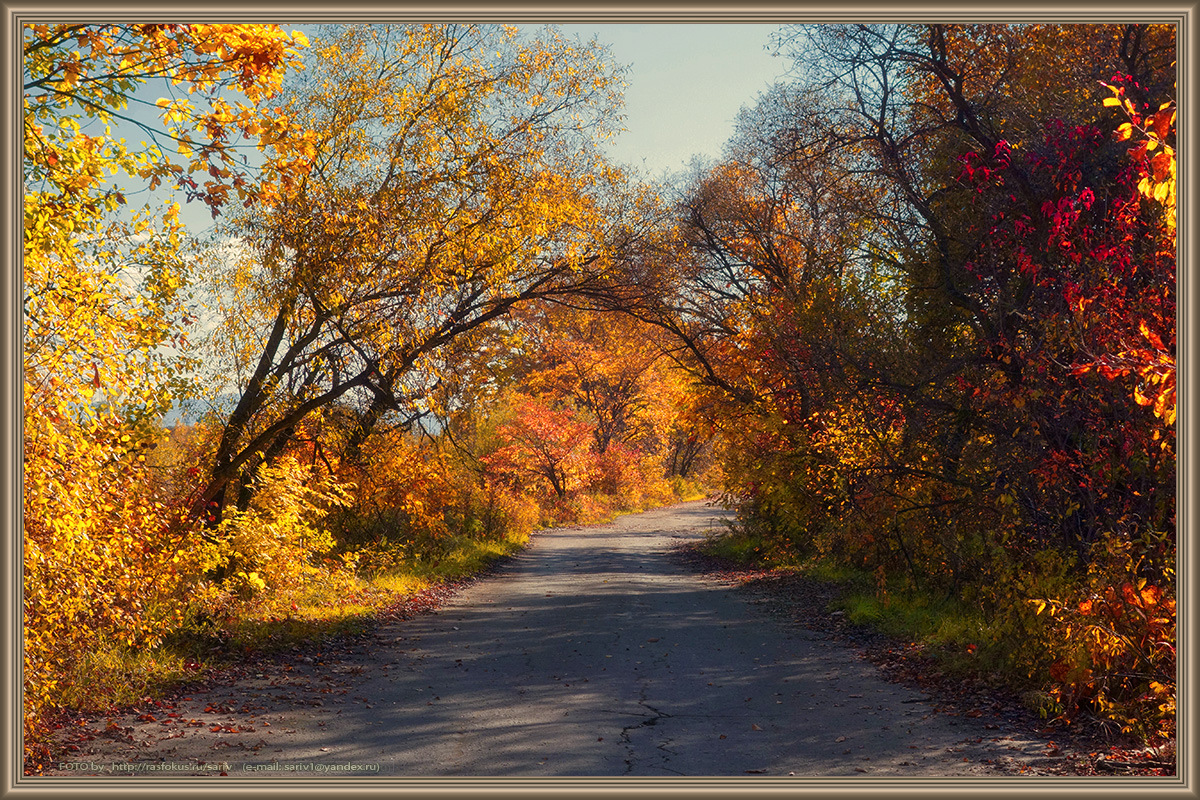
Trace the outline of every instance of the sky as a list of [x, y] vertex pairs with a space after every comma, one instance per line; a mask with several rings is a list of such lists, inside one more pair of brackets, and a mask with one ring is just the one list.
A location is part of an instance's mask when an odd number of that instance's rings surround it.
[[684, 168], [695, 154], [716, 158], [734, 130], [734, 121], [741, 106], [749, 105], [791, 66], [787, 60], [769, 55], [769, 36], [778, 25], [744, 24], [598, 24], [561, 26], [564, 33], [608, 44], [616, 62], [630, 66], [625, 95], [626, 131], [618, 137], [610, 152], [614, 160], [646, 170], [650, 178]]

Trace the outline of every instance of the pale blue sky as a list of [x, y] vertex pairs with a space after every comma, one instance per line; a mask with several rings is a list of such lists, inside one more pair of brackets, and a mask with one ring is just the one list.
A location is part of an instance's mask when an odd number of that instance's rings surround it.
[[611, 152], [613, 159], [647, 170], [650, 178], [683, 168], [694, 155], [717, 157], [731, 134], [738, 109], [751, 103], [791, 66], [786, 59], [772, 57], [767, 50], [770, 34], [780, 26], [756, 24], [596, 24], [560, 26], [565, 33], [608, 44], [616, 62], [631, 65], [625, 97], [626, 132], [619, 136]]

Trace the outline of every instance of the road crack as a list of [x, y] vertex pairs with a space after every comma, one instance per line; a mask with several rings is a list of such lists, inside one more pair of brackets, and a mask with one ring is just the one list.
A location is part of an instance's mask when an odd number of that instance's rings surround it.
[[[625, 746], [628, 756], [625, 760], [626, 768], [625, 774], [631, 774], [638, 760], [632, 734], [636, 730], [655, 727], [661, 720], [670, 719], [672, 715], [648, 704], [645, 698], [645, 688], [643, 684], [642, 696], [637, 703], [650, 712], [637, 723], [625, 726], [619, 736], [619, 741]], [[655, 748], [669, 755], [675, 755], [669, 748], [672, 742], [671, 738], [665, 738], [657, 744]], [[665, 765], [665, 761], [670, 759], [664, 759], [664, 763], [661, 768], [670, 772]]]

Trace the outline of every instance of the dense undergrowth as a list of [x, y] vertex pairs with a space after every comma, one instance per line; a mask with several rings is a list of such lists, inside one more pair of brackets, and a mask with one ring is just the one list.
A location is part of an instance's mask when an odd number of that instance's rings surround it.
[[417, 498], [411, 472], [417, 464], [429, 469], [430, 452], [401, 448], [408, 472], [391, 473], [404, 483], [406, 504], [372, 505], [363, 490], [388, 480], [357, 484], [333, 480], [286, 458], [260, 474], [261, 488], [247, 510], [228, 518], [190, 554], [191, 570], [172, 595], [158, 595], [157, 602], [174, 604], [173, 623], [150, 640], [123, 640], [91, 619], [91, 638], [76, 637], [73, 652], [55, 651], [54, 670], [42, 669], [40, 686], [27, 678], [27, 690], [43, 688], [39, 704], [26, 706], [26, 767], [35, 772], [50, 756], [56, 721], [75, 714], [102, 713], [157, 696], [226, 666], [316, 641], [367, 631], [394, 607], [429, 590], [469, 578], [524, 547], [536, 530], [563, 524], [589, 524], [700, 494], [693, 480], [662, 481], [653, 493], [627, 486], [617, 495], [579, 488], [566, 498], [546, 497], [535, 484], [519, 495], [500, 488], [456, 495], [448, 489], [471, 481], [426, 481], [426, 493]]

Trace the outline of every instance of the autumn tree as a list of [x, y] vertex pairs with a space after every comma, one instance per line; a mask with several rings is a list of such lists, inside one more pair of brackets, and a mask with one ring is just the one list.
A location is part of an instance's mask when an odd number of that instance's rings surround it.
[[[139, 191], [167, 182], [216, 211], [234, 198], [250, 203], [263, 187], [259, 176], [234, 154], [243, 137], [264, 145], [272, 158], [288, 160], [292, 155], [271, 146], [280, 125], [260, 117], [257, 105], [276, 91], [304, 40], [272, 26], [29, 24], [23, 28], [24, 326], [24, 600], [26, 731], [63, 690], [70, 670], [94, 647], [152, 646], [177, 613], [173, 603], [189, 557], [173, 498], [152, 494], [145, 454], [157, 442], [157, 420], [187, 391], [190, 362], [186, 339], [193, 312], [186, 303], [193, 273], [176, 202], [149, 200], [139, 207], [130, 202]], [[157, 87], [163, 99], [140, 109], [141, 98]], [[135, 147], [120, 135], [130, 130], [150, 139]], [[192, 175], [203, 170], [208, 176], [201, 185]]]
[[[1160, 700], [1174, 662], [1170, 642], [1174, 512], [1174, 245], [1170, 196], [1174, 34], [1165, 26], [809, 26], [785, 31], [781, 42], [802, 62], [795, 84], [775, 93], [747, 158], [730, 157], [693, 190], [682, 209], [676, 274], [686, 274], [670, 324], [730, 420], [750, 421], [727, 456], [736, 493], [771, 537], [876, 570], [882, 592], [901, 574], [910, 585], [949, 591], [983, 607], [993, 621], [993, 652], [1073, 687], [1071, 696], [1111, 716], [1112, 698]], [[811, 223], [779, 213], [778, 186], [794, 192], [800, 174], [840, 167], [820, 203], [849, 243], [822, 262], [800, 248]], [[1122, 596], [1125, 582], [1145, 624], [1117, 631], [1121, 603], [1113, 600], [1106, 622], [1087, 621], [1065, 645], [1037, 615], [1055, 594]], [[799, 279], [778, 290], [774, 260], [787, 269], [824, 263], [839, 280], [806, 302]], [[1094, 637], [1086, 667], [1073, 652], [1084, 629]], [[1138, 660], [1151, 678], [1130, 682], [1120, 666]]]
[[498, 430], [505, 444], [486, 458], [487, 462], [493, 469], [519, 485], [530, 478], [545, 481], [558, 501], [565, 500], [570, 494], [588, 483], [596, 464], [596, 452], [589, 446], [595, 430], [571, 408], [555, 408], [544, 398], [519, 397], [516, 401], [512, 419], [503, 423]]
[[[1078, 334], [1088, 324], [1077, 301], [1082, 291], [1114, 317], [1174, 306], [1160, 269], [1125, 271], [1122, 262], [1163, 264], [1153, 240], [1128, 235], [1148, 222], [1147, 209], [1129, 206], [1128, 164], [1108, 134], [1117, 124], [1100, 116], [1096, 91], [1114, 70], [1135, 70], [1128, 80], [1160, 89], [1170, 81], [1173, 39], [1168, 27], [952, 26], [885, 27], [851, 26], [816, 29], [804, 39], [819, 55], [818, 80], [841, 96], [847, 110], [831, 140], [866, 153], [871, 170], [886, 181], [896, 210], [878, 219], [887, 236], [873, 253], [905, 278], [914, 351], [920, 361], [950, 368], [934, 386], [959, 378], [971, 389], [924, 404], [926, 423], [949, 436], [941, 454], [949, 477], [960, 462], [957, 444], [980, 434], [1002, 441], [1059, 438], [1055, 449], [1079, 452], [1081, 429], [1093, 423], [1060, 414], [1065, 394], [1085, 391], [1054, 364], [1076, 364], [1092, 346]], [[1025, 506], [1048, 536], [1082, 552], [1092, 543], [1091, 532], [1116, 522], [1084, 497], [1038, 506], [1042, 488], [1030, 485], [1021, 488]], [[1093, 516], [1052, 519], [1041, 512], [1074, 504]], [[1002, 406], [984, 410], [979, 402], [999, 380], [1004, 386]], [[1087, 89], [1061, 93], [1049, 77], [1060, 74], [1074, 76], [1068, 85]], [[1012, 451], [1044, 452], [1042, 443], [1025, 442]], [[1063, 327], [1075, 315], [1075, 331]]]
[[820, 146], [797, 148], [798, 136], [811, 134], [808, 120], [784, 112], [803, 109], [812, 98], [780, 86], [743, 115], [724, 162], [697, 172], [678, 201], [674, 235], [654, 253], [657, 297], [634, 311], [669, 333], [667, 353], [692, 376], [699, 419], [720, 433], [731, 491], [766, 524], [788, 528], [780, 537], [798, 543], [809, 542], [847, 481], [817, 471], [819, 462], [838, 464], [834, 446], [819, 459], [807, 446], [810, 427], [827, 424], [826, 415], [862, 404], [866, 414], [888, 416], [890, 409], [864, 390], [857, 361], [886, 350], [887, 338], [899, 335], [889, 313], [896, 300], [885, 278], [871, 273], [864, 261], [861, 242], [869, 209], [876, 202], [872, 187], [856, 181], [848, 154]]
[[537, 304], [526, 307], [514, 316], [522, 341], [513, 368], [524, 392], [534, 395], [544, 395], [566, 403], [587, 415], [594, 425], [593, 449], [602, 456], [614, 442], [649, 449], [658, 449], [681, 398], [664, 371], [664, 339], [660, 330], [625, 314], [553, 304]]
[[267, 210], [242, 216], [230, 230], [235, 249], [215, 288], [228, 311], [213, 341], [214, 351], [237, 381], [239, 400], [227, 419], [199, 506], [219, 518], [233, 488], [243, 504], [252, 492], [255, 469], [280, 454], [307, 415], [334, 404], [357, 409], [358, 420], [341, 453], [351, 460], [382, 415], [418, 408], [435, 383], [438, 350], [528, 299], [585, 291], [599, 282], [612, 263], [605, 203], [618, 189], [619, 177], [602, 161], [595, 145], [616, 115], [618, 76], [596, 45], [572, 43], [551, 28], [531, 38], [495, 25], [359, 26], [333, 31], [314, 48], [316, 59], [279, 112], [317, 135], [313, 167], [295, 187], [279, 193]]

